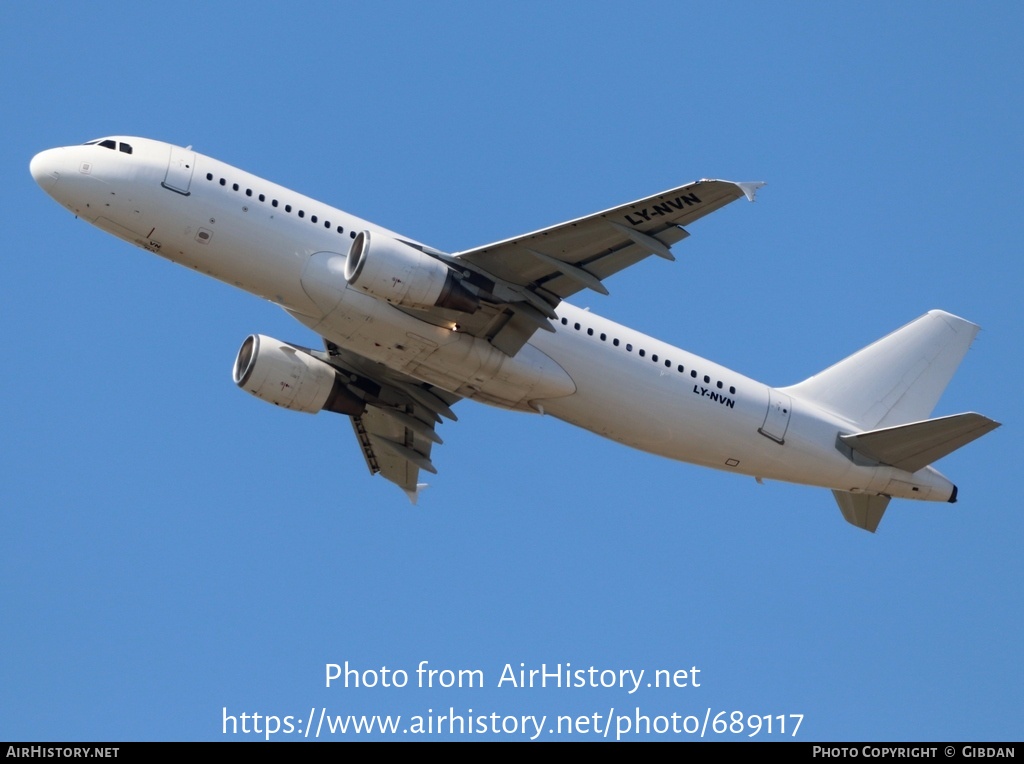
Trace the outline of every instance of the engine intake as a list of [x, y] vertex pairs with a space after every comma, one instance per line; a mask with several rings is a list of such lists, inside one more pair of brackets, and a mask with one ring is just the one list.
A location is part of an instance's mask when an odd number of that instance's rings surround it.
[[355, 237], [345, 264], [344, 276], [350, 286], [393, 304], [416, 308], [440, 307], [472, 314], [479, 308], [479, 299], [468, 290], [445, 263], [413, 247], [383, 235], [364, 230]]
[[264, 335], [249, 335], [242, 344], [233, 367], [233, 379], [238, 386], [260, 399], [284, 408], [314, 414], [324, 410], [354, 416], [361, 415], [365, 409], [365, 403], [349, 391], [338, 371], [332, 366], [314, 357], [304, 350]]

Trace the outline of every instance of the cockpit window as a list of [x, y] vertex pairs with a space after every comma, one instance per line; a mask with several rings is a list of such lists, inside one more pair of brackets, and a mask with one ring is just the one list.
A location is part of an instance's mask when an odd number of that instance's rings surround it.
[[84, 143], [83, 145], [96, 145], [113, 150], [118, 150], [123, 153], [132, 154], [133, 150], [131, 145], [123, 142], [119, 143], [112, 139], [95, 139]]

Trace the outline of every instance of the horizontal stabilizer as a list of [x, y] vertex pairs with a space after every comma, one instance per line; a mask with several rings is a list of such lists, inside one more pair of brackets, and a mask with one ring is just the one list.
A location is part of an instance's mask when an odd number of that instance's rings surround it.
[[873, 533], [875, 532], [880, 522], [890, 500], [888, 496], [861, 494], [854, 494], [849, 492], [834, 490], [833, 493], [845, 519], [853, 525]]
[[1000, 426], [1000, 424], [984, 416], [972, 412], [932, 419], [854, 434], [840, 436], [840, 440], [862, 455], [879, 462], [913, 473], [932, 463]]

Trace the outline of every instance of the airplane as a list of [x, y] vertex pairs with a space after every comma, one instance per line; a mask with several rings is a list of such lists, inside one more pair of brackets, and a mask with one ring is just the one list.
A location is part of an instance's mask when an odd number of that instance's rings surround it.
[[457, 418], [451, 407], [464, 398], [512, 410], [548, 415], [645, 452], [743, 475], [829, 488], [847, 522], [874, 533], [892, 497], [955, 503], [959, 489], [930, 464], [1001, 425], [975, 412], [929, 418], [980, 327], [935, 309], [821, 372], [788, 388], [767, 385], [564, 301], [584, 289], [607, 296], [606, 278], [651, 256], [675, 260], [670, 248], [690, 235], [685, 227], [734, 200], [753, 200], [762, 183], [705, 179], [583, 217], [462, 252], [446, 253], [187, 148], [141, 137], [113, 136], [40, 152], [31, 159], [29, 171], [42, 189], [76, 216], [129, 243], [272, 301], [323, 338], [323, 349], [305, 347], [256, 333], [244, 339], [232, 369], [235, 384], [258, 398], [286, 409], [314, 414], [324, 410], [348, 416], [367, 467], [402, 488], [414, 504], [421, 493], [420, 471], [436, 473], [430, 452], [441, 442], [436, 425]]

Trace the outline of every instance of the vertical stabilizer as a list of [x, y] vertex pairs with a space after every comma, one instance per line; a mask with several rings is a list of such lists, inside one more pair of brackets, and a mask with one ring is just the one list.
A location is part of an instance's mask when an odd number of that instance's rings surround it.
[[793, 396], [807, 400], [855, 422], [866, 430], [887, 427], [928, 418], [979, 330], [977, 325], [941, 310], [933, 310], [818, 374], [784, 390]]

